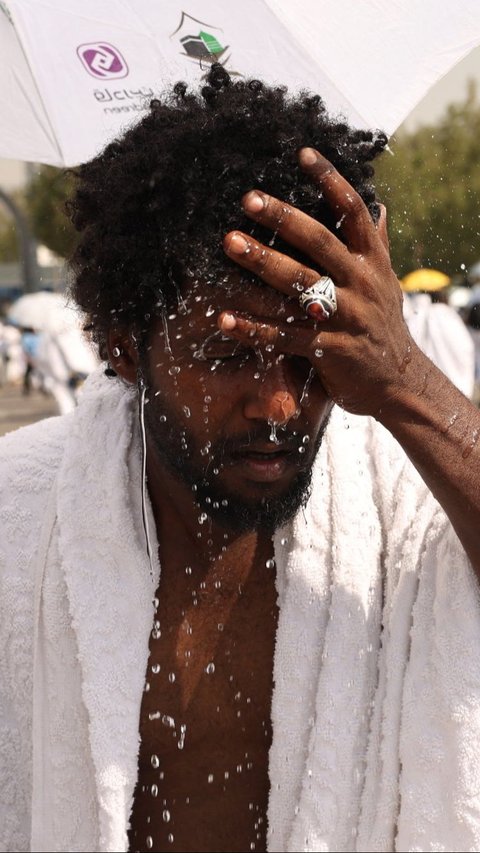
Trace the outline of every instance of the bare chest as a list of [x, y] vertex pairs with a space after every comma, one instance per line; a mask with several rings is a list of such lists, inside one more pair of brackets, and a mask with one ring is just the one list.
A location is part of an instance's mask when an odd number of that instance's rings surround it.
[[256, 578], [236, 592], [207, 583], [201, 588], [189, 587], [187, 596], [177, 591], [164, 596], [159, 606], [157, 631], [152, 633], [147, 681], [141, 709], [139, 774], [131, 823], [130, 850], [241, 851], [266, 849], [266, 814], [269, 790], [268, 757], [271, 740], [271, 700], [273, 685], [273, 661], [277, 614], [274, 578], [271, 572], [260, 580]]

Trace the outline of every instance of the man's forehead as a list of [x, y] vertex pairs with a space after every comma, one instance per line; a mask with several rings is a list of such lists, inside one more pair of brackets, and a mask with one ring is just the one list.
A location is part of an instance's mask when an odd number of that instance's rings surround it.
[[292, 316], [295, 320], [304, 319], [305, 315], [297, 300], [277, 291], [260, 281], [256, 282], [234, 275], [216, 285], [208, 285], [200, 281], [185, 285], [182, 291], [187, 307], [193, 316], [201, 320], [202, 316], [206, 317], [211, 316], [211, 312], [217, 314], [222, 311], [231, 311], [256, 316], [273, 322], [286, 321], [286, 318]]

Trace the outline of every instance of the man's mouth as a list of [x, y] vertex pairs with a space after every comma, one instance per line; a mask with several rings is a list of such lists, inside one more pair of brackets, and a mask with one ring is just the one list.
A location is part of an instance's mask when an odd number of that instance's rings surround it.
[[291, 468], [298, 465], [299, 461], [296, 457], [293, 448], [289, 445], [282, 446], [274, 445], [270, 447], [246, 447], [236, 453], [232, 454], [232, 466], [239, 468], [246, 478], [258, 482], [274, 482], [284, 477]]

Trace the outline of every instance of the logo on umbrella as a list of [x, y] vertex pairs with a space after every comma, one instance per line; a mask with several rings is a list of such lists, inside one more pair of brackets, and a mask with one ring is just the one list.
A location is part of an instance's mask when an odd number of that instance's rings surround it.
[[[201, 21], [183, 12], [180, 22], [176, 30], [171, 34], [170, 38], [177, 36], [182, 47], [182, 55], [199, 64], [201, 68], [214, 63], [220, 63], [225, 66], [230, 59], [229, 46], [223, 46], [220, 40], [223, 30], [210, 24]], [[234, 76], [239, 73], [229, 69], [229, 73]], [[212, 33], [211, 30], [215, 30], [217, 34]], [[199, 25], [200, 29], [194, 26]]]
[[77, 49], [77, 53], [81, 61], [88, 73], [97, 78], [106, 79], [127, 77], [129, 70], [127, 64], [119, 50], [110, 44], [103, 42], [97, 42], [80, 45]]

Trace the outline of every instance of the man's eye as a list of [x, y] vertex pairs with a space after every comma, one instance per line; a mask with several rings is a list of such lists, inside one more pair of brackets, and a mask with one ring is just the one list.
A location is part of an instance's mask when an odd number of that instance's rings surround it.
[[247, 349], [239, 344], [234, 347], [226, 347], [216, 346], [207, 348], [204, 352], [205, 358], [209, 360], [225, 360], [242, 358], [243, 359], [247, 357], [249, 353]]
[[193, 353], [194, 359], [205, 361], [221, 361], [233, 359], [243, 359], [247, 358], [250, 351], [239, 343], [227, 338], [218, 339], [218, 338], [206, 341], [203, 345], [197, 348]]

